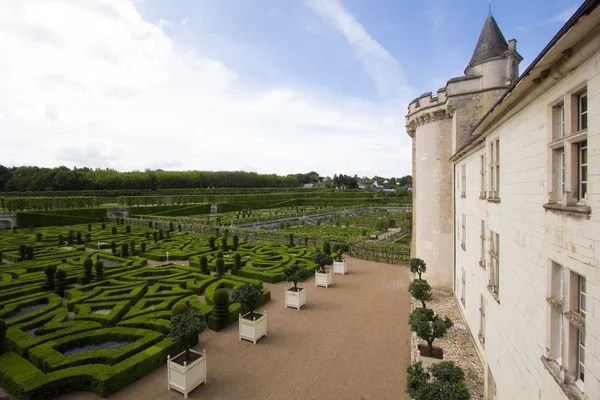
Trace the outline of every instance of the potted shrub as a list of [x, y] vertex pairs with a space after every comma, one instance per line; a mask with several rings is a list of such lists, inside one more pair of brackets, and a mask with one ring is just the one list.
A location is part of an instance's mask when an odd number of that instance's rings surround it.
[[435, 314], [432, 309], [424, 308], [417, 308], [409, 315], [409, 323], [411, 330], [416, 333], [419, 338], [427, 342], [427, 345], [419, 344], [418, 348], [422, 360], [432, 364], [433, 360], [426, 358], [443, 359], [443, 351], [440, 347], [432, 346], [435, 339], [443, 337], [453, 325], [452, 321], [447, 317], [443, 318]]
[[207, 382], [206, 351], [198, 352], [190, 349], [190, 346], [196, 344], [198, 340], [198, 336], [207, 326], [203, 315], [198, 311], [192, 309], [188, 309], [184, 312], [173, 316], [170, 327], [169, 336], [175, 340], [182, 342], [185, 350], [171, 358], [169, 354], [167, 361], [168, 371], [168, 385], [170, 391], [172, 388], [184, 394], [184, 398], [187, 398], [189, 393], [201, 384]]
[[448, 400], [470, 400], [470, 396], [465, 379], [465, 375], [461, 368], [457, 366], [451, 361], [443, 361], [427, 368], [423, 368], [422, 362], [418, 361], [407, 368], [407, 374], [406, 391], [413, 400], [427, 400], [437, 398], [442, 398]]
[[[232, 299], [242, 305], [242, 314], [239, 315], [239, 340], [245, 339], [251, 341], [255, 344], [262, 337], [267, 335], [267, 315], [265, 310], [263, 314], [254, 312], [255, 307], [257, 306], [262, 296], [262, 288], [260, 284], [243, 284], [235, 288], [232, 293]], [[249, 312], [243, 315], [243, 311], [247, 309]]]
[[289, 282], [293, 282], [293, 287], [285, 288], [285, 307], [293, 307], [299, 309], [306, 304], [306, 289], [297, 287], [298, 281], [304, 280], [308, 276], [308, 272], [304, 266], [297, 263], [283, 269], [284, 278]]
[[349, 248], [348, 244], [344, 243], [336, 243], [333, 248], [337, 255], [337, 259], [333, 261], [333, 274], [340, 274], [344, 275], [347, 271], [346, 266], [346, 261], [342, 259], [342, 255], [348, 252]]
[[315, 273], [315, 287], [321, 286], [327, 288], [332, 282], [332, 278], [333, 274], [331, 270], [327, 270], [325, 266], [329, 265], [333, 262], [332, 257], [328, 254], [324, 252], [317, 252], [312, 256], [313, 261], [318, 265], [319, 265], [319, 269]]

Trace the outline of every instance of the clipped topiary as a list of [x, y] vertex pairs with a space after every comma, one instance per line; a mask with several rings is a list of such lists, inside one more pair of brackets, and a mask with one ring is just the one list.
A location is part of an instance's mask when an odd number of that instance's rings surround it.
[[216, 290], [213, 296], [213, 311], [212, 316], [214, 320], [214, 328], [218, 331], [226, 327], [227, 323], [229, 308], [229, 292], [225, 289], [221, 288], [221, 289]]
[[44, 287], [45, 290], [54, 290], [55, 288], [55, 280], [56, 266], [52, 265], [49, 265], [44, 268], [44, 273], [46, 277], [46, 281]]
[[238, 272], [240, 270], [242, 266], [241, 261], [241, 256], [239, 253], [235, 253], [234, 258], [234, 267], [232, 271], [232, 273], [237, 274], [237, 270]]
[[447, 317], [442, 318], [438, 315], [436, 315], [432, 309], [422, 308], [417, 308], [409, 315], [409, 323], [411, 330], [416, 333], [418, 337], [427, 342], [428, 349], [428, 354], [423, 354], [421, 355], [432, 356], [434, 355], [433, 343], [435, 339], [444, 337], [447, 332], [453, 325], [452, 321]]
[[329, 255], [331, 254], [331, 245], [329, 241], [324, 241], [323, 244], [323, 252]]
[[237, 251], [239, 244], [239, 237], [236, 235], [234, 235], [232, 241], [233, 239], [233, 250], [236, 251]]
[[227, 240], [227, 236], [223, 236], [221, 240], [221, 246], [223, 250], [224, 251], [228, 251], [229, 249]]
[[215, 248], [215, 240], [216, 240], [215, 238], [211, 236], [209, 239], [209, 247], [214, 250]]
[[97, 280], [104, 280], [104, 265], [102, 261], [97, 261], [94, 266], [95, 267], [96, 277]]
[[55, 288], [55, 293], [62, 298], [63, 296], [64, 298], [64, 292], [67, 286], [67, 282], [66, 281], [67, 275], [65, 271], [61, 269], [58, 269], [55, 274], [56, 287]]
[[408, 367], [407, 371], [407, 377], [406, 390], [411, 399], [418, 400], [445, 399], [443, 400], [470, 400], [470, 396], [465, 379], [465, 375], [461, 368], [457, 366], [451, 361], [444, 361], [434, 364], [426, 369], [423, 366], [421, 360]]
[[86, 258], [84, 261], [83, 265], [84, 269], [84, 276], [86, 283], [89, 283], [93, 278], [92, 270], [93, 266], [93, 260], [90, 258]]
[[5, 338], [7, 329], [7, 325], [4, 319], [0, 319], [0, 352], [5, 346], [4, 342]]
[[121, 246], [121, 257], [128, 257], [129, 255], [129, 247], [127, 243], [123, 243]]
[[117, 227], [112, 227], [112, 234], [115, 235], [117, 234]]
[[225, 266], [224, 259], [220, 257], [219, 256], [216, 260], [216, 271], [219, 276], [221, 276], [225, 274]]
[[410, 268], [410, 272], [418, 274], [418, 279], [421, 280], [422, 278], [422, 274], [426, 272], [426, 264], [423, 259], [417, 258], [411, 258], [409, 264]]
[[189, 307], [184, 303], [176, 303], [172, 308], [172, 317], [182, 314], [188, 311], [189, 309]]
[[200, 257], [200, 265], [201, 273], [204, 274], [208, 275], [209, 274], [208, 263], [207, 257], [203, 255], [203, 256]]
[[432, 300], [431, 287], [427, 281], [418, 279], [410, 283], [408, 291], [414, 299], [421, 302], [423, 308], [426, 308], [426, 301]]
[[204, 315], [198, 311], [193, 309], [189, 309], [181, 314], [175, 315], [171, 320], [170, 325], [169, 336], [175, 340], [182, 342], [185, 350], [185, 359], [180, 361], [190, 362], [191, 360], [188, 359], [190, 346], [197, 344], [198, 340], [198, 335], [206, 329], [207, 325]]

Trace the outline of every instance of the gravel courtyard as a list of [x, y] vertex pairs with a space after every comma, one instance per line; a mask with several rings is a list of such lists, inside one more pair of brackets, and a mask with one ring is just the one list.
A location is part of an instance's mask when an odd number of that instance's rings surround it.
[[[239, 341], [237, 323], [218, 333], [207, 330], [201, 334], [197, 350], [207, 350], [208, 382], [190, 393], [189, 398], [220, 399], [302, 400], [313, 399], [385, 400], [409, 399], [405, 392], [405, 373], [410, 361], [410, 335], [408, 319], [410, 305], [408, 292], [409, 276], [407, 267], [370, 262], [347, 257], [349, 274], [333, 276], [333, 285], [328, 288], [314, 288], [314, 276], [299, 285], [307, 288], [307, 304], [299, 311], [284, 307], [284, 288], [289, 283], [263, 284], [271, 292], [272, 300], [258, 311], [266, 310], [268, 315], [268, 337], [263, 338], [255, 345], [247, 341]], [[175, 391], [168, 392], [166, 365], [110, 397], [121, 400], [183, 399], [183, 395]], [[88, 393], [74, 393], [59, 398], [64, 399], [100, 399], [96, 395]]]

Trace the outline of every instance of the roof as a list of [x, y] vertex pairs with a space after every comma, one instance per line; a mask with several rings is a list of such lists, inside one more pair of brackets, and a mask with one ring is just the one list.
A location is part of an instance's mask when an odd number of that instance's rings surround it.
[[475, 125], [471, 131], [471, 136], [454, 154], [450, 160], [455, 160], [462, 152], [468, 148], [484, 134], [484, 131], [477, 132], [482, 124], [506, 99], [514, 90], [518, 86], [525, 80], [538, 65], [542, 59], [546, 56], [567, 32], [576, 25], [580, 18], [591, 13], [600, 4], [600, 0], [586, 0], [558, 32], [529, 66], [520, 76], [515, 82], [496, 102]]
[[508, 45], [494, 17], [490, 12], [487, 17], [481, 32], [476, 46], [471, 59], [466, 69], [468, 69], [474, 65], [489, 59], [501, 56], [508, 50]]

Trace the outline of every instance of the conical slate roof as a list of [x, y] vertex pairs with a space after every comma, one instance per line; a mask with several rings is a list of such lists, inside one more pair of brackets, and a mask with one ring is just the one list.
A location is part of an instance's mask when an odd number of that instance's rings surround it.
[[494, 57], [502, 56], [508, 49], [508, 44], [490, 11], [488, 15], [480, 35], [475, 49], [467, 69], [476, 64]]

